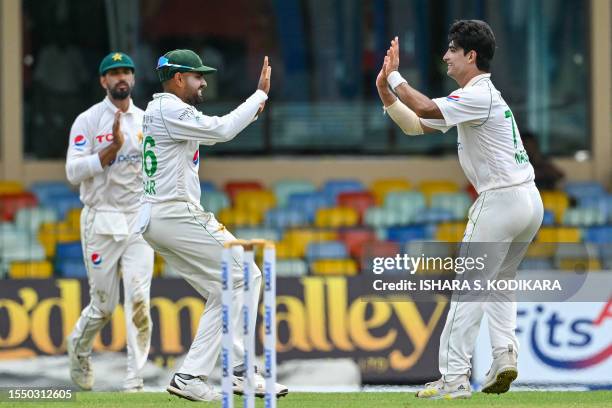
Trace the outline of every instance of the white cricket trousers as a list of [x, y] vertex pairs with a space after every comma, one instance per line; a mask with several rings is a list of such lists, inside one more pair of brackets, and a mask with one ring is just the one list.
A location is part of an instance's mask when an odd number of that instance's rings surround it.
[[[462, 250], [469, 244], [476, 248], [481, 245], [485, 248], [494, 248], [494, 254], [489, 254], [486, 263], [487, 275], [494, 279], [498, 277], [511, 278], [515, 276], [517, 269], [527, 250], [527, 243], [532, 241], [540, 226], [543, 218], [543, 205], [539, 192], [534, 183], [527, 183], [516, 186], [482, 192], [469, 210], [468, 221], [462, 242]], [[518, 340], [515, 334], [517, 309], [514, 296], [493, 291], [485, 302], [471, 301], [461, 302], [461, 296], [453, 296], [440, 341], [439, 358], [439, 369], [445, 381], [454, 381], [460, 375], [471, 375], [471, 360], [483, 314], [487, 315], [493, 359], [512, 345], [518, 352]]]
[[[119, 300], [120, 281], [123, 277], [124, 293], [124, 308], [127, 336], [127, 374], [124, 387], [128, 388], [142, 386], [141, 371], [147, 360], [151, 341], [152, 323], [150, 315], [150, 289], [153, 270], [154, 254], [152, 249], [144, 240], [140, 234], [130, 234], [119, 237], [107, 233], [114, 227], [109, 222], [108, 213], [102, 213], [86, 206], [81, 213], [80, 223], [82, 248], [90, 286], [90, 302], [83, 310], [70, 336], [69, 340], [74, 342], [76, 353], [80, 355], [90, 355], [94, 338], [109, 320]], [[130, 232], [136, 223], [138, 212], [124, 214]]]
[[[221, 266], [222, 252], [225, 243], [237, 239], [217, 221], [212, 213], [206, 212], [199, 206], [187, 202], [171, 201], [151, 205], [148, 225], [142, 235], [165, 260], [177, 272], [206, 299], [205, 309], [201, 317], [196, 335], [184, 361], [178, 372], [195, 376], [210, 376], [220, 352], [222, 333], [222, 322], [221, 318], [222, 304]], [[232, 318], [234, 338], [234, 367], [244, 364], [243, 331], [240, 319], [243, 302], [243, 291], [242, 246], [232, 247], [233, 260], [231, 270], [234, 284]], [[255, 332], [257, 311], [261, 282], [261, 273], [258, 267], [253, 263], [251, 274], [252, 297], [248, 300], [252, 314], [250, 318], [251, 334]]]

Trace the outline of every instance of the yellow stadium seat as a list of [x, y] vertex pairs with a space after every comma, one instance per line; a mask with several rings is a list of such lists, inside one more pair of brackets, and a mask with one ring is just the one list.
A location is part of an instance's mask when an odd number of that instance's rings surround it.
[[276, 197], [272, 191], [264, 190], [243, 190], [236, 192], [234, 199], [234, 203], [233, 207], [239, 210], [253, 212], [257, 212], [262, 214], [276, 205]]
[[74, 228], [76, 229], [80, 229], [80, 224], [81, 208], [72, 208], [74, 209], [70, 209], [66, 215], [66, 222]]
[[300, 249], [301, 247], [291, 242], [281, 241], [276, 244], [276, 255], [277, 259], [285, 259], [302, 258], [303, 254]]
[[322, 208], [317, 210], [315, 218], [315, 226], [322, 228], [330, 228], [349, 227], [357, 225], [359, 222], [359, 214], [355, 209], [346, 207], [336, 207], [334, 208]]
[[421, 182], [419, 186], [419, 190], [425, 195], [428, 205], [431, 203], [431, 199], [432, 195], [439, 193], [453, 193], [459, 191], [459, 187], [455, 182], [447, 180], [426, 180]]
[[262, 223], [263, 215], [261, 212], [237, 209], [238, 208], [223, 208], [219, 213], [219, 218], [220, 222], [226, 225], [233, 227], [247, 227], [245, 226], [253, 227], [257, 226]]
[[79, 228], [72, 225], [69, 222], [65, 221], [56, 223], [52, 222], [46, 222], [41, 224], [38, 235], [38, 240], [45, 250], [46, 257], [53, 257], [55, 254], [55, 247], [57, 243], [80, 241], [80, 232]]
[[295, 256], [292, 257], [304, 257], [308, 246], [311, 242], [335, 240], [337, 237], [337, 232], [333, 230], [298, 229], [287, 230], [284, 237], [283, 241], [293, 247], [292, 252]]
[[543, 191], [541, 195], [544, 207], [544, 208], [549, 210], [553, 212], [555, 216], [555, 222], [559, 224], [562, 223], [565, 212], [569, 206], [569, 197], [565, 192], [561, 191]]
[[17, 181], [0, 181], [0, 195], [2, 195], [20, 193], [24, 191], [24, 187], [23, 184]]
[[57, 227], [56, 231], [57, 237], [57, 243], [80, 241], [80, 229], [78, 226], [76, 227], [67, 222], [61, 222], [56, 224]]
[[558, 266], [559, 269], [565, 271], [597, 271], [602, 270], [602, 266], [600, 260], [595, 258], [586, 258], [571, 259], [563, 259], [559, 261]]
[[538, 242], [532, 242], [529, 246], [526, 254], [526, 258], [551, 258], [555, 254], [557, 247], [556, 243]]
[[315, 261], [311, 265], [313, 275], [331, 275], [354, 276], [358, 274], [357, 263], [351, 259], [324, 259]]
[[377, 206], [382, 206], [385, 200], [386, 195], [390, 192], [395, 191], [406, 191], [410, 190], [412, 186], [410, 182], [404, 179], [398, 178], [392, 178], [388, 179], [382, 179], [374, 181], [371, 186], [371, 190], [376, 200]]
[[41, 230], [38, 235], [38, 240], [42, 247], [44, 248], [46, 257], [51, 258], [55, 256], [57, 240], [56, 233], [52, 230], [47, 230], [43, 231], [41, 227]]
[[31, 262], [14, 262], [10, 264], [8, 276], [13, 279], [39, 278], [42, 279], [51, 278], [53, 275], [53, 268], [51, 263], [47, 261], [33, 261]]
[[446, 223], [442, 223], [438, 225], [435, 234], [435, 239], [439, 241], [448, 242], [462, 242], [463, 237], [466, 226], [465, 222], [448, 222]]
[[579, 228], [565, 227], [542, 227], [538, 233], [536, 241], [542, 243], [577, 243], [581, 242], [581, 232]]

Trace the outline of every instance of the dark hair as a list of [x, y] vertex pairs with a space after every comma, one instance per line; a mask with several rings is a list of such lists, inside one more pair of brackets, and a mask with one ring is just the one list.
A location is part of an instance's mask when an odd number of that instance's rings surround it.
[[495, 50], [495, 38], [491, 28], [486, 22], [479, 20], [460, 20], [453, 23], [449, 30], [448, 39], [449, 43], [452, 41], [454, 45], [464, 49], [464, 55], [468, 52], [474, 50], [477, 54], [476, 65], [479, 70], [486, 72], [490, 72], [490, 62], [493, 58]]

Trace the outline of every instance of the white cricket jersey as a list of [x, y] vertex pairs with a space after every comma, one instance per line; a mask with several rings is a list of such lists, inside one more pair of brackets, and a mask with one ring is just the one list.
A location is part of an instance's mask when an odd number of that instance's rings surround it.
[[74, 185], [80, 184], [80, 200], [86, 205], [99, 211], [116, 212], [132, 212], [138, 210], [142, 193], [141, 162], [142, 124], [144, 112], [130, 101], [129, 109], [121, 115], [120, 124], [125, 140], [114, 161], [108, 166], [102, 167], [98, 153], [113, 142], [112, 130], [115, 112], [119, 109], [106, 97], [103, 101], [94, 105], [78, 116], [72, 125], [66, 162], [67, 179]]
[[519, 131], [511, 110], [491, 81], [490, 74], [481, 74], [471, 79], [466, 86], [455, 91], [446, 97], [433, 99], [445, 119], [420, 119], [425, 126], [446, 132], [455, 125], [458, 130], [458, 150], [459, 160], [466, 176], [479, 194], [487, 190], [523, 184], [534, 180], [534, 171], [522, 143]]
[[210, 145], [231, 140], [254, 120], [260, 104], [268, 99], [265, 92], [258, 90], [234, 110], [228, 114], [221, 117], [205, 115], [170, 92], [154, 94], [146, 109], [143, 124], [144, 139], [143, 150], [143, 170], [144, 202], [155, 203], [170, 201], [186, 201], [200, 206], [199, 159], [199, 144]]

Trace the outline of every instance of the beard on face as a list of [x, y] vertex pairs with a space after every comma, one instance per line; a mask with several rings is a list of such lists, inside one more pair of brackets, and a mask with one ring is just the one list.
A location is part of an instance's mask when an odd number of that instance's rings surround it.
[[[187, 99], [187, 103], [193, 106], [203, 103], [204, 99], [203, 95], [204, 87], [202, 87], [196, 89], [193, 94], [186, 98]], [[198, 92], [201, 91], [201, 94]]]
[[[118, 83], [112, 88], [108, 89], [110, 94], [113, 99], [119, 100], [123, 100], [130, 96], [132, 88], [127, 82], [123, 81], [122, 81]], [[127, 87], [123, 90], [117, 89], [122, 85], [124, 85]]]

